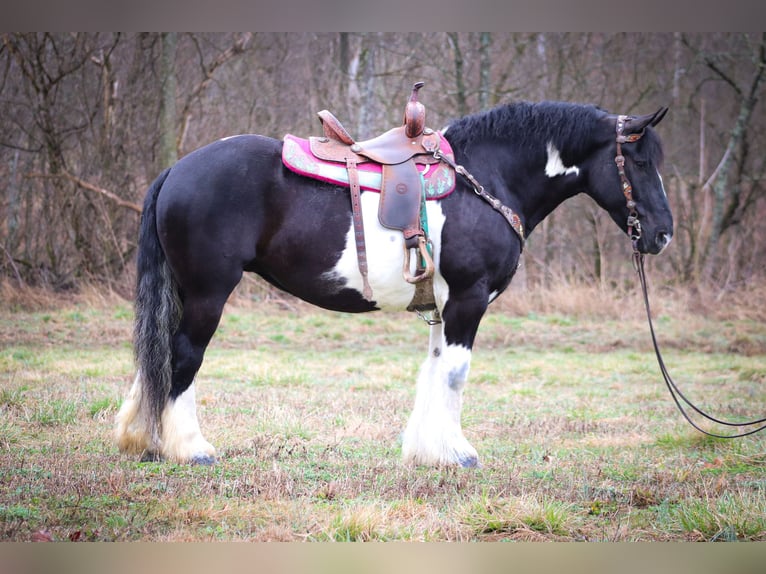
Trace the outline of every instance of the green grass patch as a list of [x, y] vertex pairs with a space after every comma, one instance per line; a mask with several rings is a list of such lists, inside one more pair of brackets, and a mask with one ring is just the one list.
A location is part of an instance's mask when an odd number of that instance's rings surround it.
[[10, 409], [19, 409], [24, 403], [24, 395], [27, 388], [25, 387], [17, 387], [15, 388], [6, 388], [0, 389], [0, 408], [4, 407]]
[[104, 416], [111, 413], [116, 413], [117, 405], [117, 401], [112, 398], [102, 398], [92, 402], [88, 407], [88, 413], [91, 418], [96, 418]]
[[73, 424], [77, 419], [78, 408], [77, 404], [70, 401], [55, 399], [47, 403], [40, 404], [30, 413], [29, 422], [35, 423], [44, 426], [56, 426]]
[[[114, 416], [133, 379], [131, 305], [106, 307], [77, 305], [38, 312], [0, 312], [0, 463], [0, 528], [7, 540], [26, 541], [43, 528], [56, 540], [148, 540], [473, 541], [604, 540], [621, 541], [766, 540], [766, 439], [759, 435], [735, 441], [714, 440], [692, 430], [677, 412], [665, 390], [642, 321], [535, 312], [515, 316], [492, 310], [481, 326], [464, 395], [463, 428], [484, 464], [480, 469], [411, 468], [400, 463], [400, 438], [413, 404], [416, 375], [427, 351], [428, 327], [408, 314], [340, 315], [299, 306], [288, 312], [275, 306], [227, 309], [197, 379], [198, 414], [205, 437], [218, 448], [219, 462], [211, 468], [138, 461], [119, 454], [112, 441]], [[763, 411], [765, 355], [758, 351], [766, 325], [733, 319], [723, 326], [703, 317], [676, 317], [663, 313], [662, 334], [670, 341], [665, 362], [686, 393], [725, 417]]]
[[762, 496], [732, 494], [727, 492], [715, 500], [694, 499], [681, 502], [670, 512], [670, 518], [685, 532], [694, 534], [711, 541], [726, 541], [761, 539], [766, 528], [766, 502]]

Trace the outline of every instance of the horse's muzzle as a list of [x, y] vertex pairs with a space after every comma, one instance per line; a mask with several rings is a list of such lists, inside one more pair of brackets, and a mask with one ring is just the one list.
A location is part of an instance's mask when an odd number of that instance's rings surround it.
[[655, 255], [659, 254], [669, 245], [672, 240], [673, 235], [672, 232], [664, 230], [660, 230], [655, 233], [653, 238], [649, 239], [650, 236], [644, 235], [639, 243], [639, 250], [645, 253]]

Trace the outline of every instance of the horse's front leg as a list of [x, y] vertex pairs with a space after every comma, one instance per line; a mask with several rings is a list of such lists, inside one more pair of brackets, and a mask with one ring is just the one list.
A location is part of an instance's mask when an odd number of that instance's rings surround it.
[[474, 324], [456, 323], [460, 318], [457, 313], [450, 313], [449, 304], [445, 308], [443, 322], [431, 327], [428, 357], [422, 366], [418, 377], [415, 404], [403, 436], [402, 454], [405, 462], [424, 465], [457, 465], [465, 467], [475, 467], [479, 465], [477, 452], [464, 436], [461, 427], [462, 396], [470, 367], [471, 349], [480, 318], [487, 305], [481, 305]]

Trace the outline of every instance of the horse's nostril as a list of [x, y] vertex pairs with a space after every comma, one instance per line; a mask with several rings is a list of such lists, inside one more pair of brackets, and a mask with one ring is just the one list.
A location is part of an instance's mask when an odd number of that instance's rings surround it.
[[663, 249], [672, 241], [672, 234], [664, 231], [659, 231], [656, 236], [656, 242], [661, 251]]

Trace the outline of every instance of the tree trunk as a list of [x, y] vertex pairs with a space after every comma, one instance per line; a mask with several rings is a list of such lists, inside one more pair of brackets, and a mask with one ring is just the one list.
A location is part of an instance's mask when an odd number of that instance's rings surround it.
[[351, 60], [350, 55], [349, 32], [339, 32], [338, 55], [338, 64], [341, 80], [338, 86], [338, 90], [340, 101], [347, 105], [348, 99], [348, 79], [350, 75], [350, 70]]
[[462, 116], [467, 115], [468, 111], [467, 106], [467, 99], [464, 76], [464, 62], [462, 52], [459, 43], [459, 38], [458, 33], [453, 32], [447, 34], [450, 43], [453, 51], [453, 59], [455, 75], [455, 97], [457, 108], [457, 115]]
[[[722, 71], [712, 59], [707, 60], [708, 66], [725, 81], [732, 86], [740, 100], [738, 117], [730, 133], [728, 143], [722, 158], [714, 173], [704, 186], [712, 187], [713, 199], [713, 208], [710, 234], [705, 250], [705, 276], [711, 277], [721, 261], [718, 252], [721, 236], [733, 222], [730, 214], [737, 210], [740, 200], [741, 181], [730, 181], [730, 175], [738, 154], [744, 153], [746, 147], [751, 118], [758, 99], [757, 95], [766, 70], [766, 32], [762, 36], [757, 55], [753, 60], [755, 71], [751, 79], [749, 88], [746, 92], [740, 88], [730, 76]], [[737, 179], [741, 179], [740, 173]]]
[[360, 110], [356, 135], [360, 140], [372, 136], [375, 129], [375, 122], [376, 106], [374, 105], [375, 99], [376, 77], [376, 61], [377, 43], [376, 38], [372, 38], [365, 36], [362, 43], [359, 66], [359, 78], [361, 86], [360, 93]]
[[160, 142], [157, 156], [158, 172], [174, 164], [178, 160], [176, 122], [176, 81], [175, 60], [177, 41], [177, 34], [172, 32], [162, 34], [160, 68], [161, 94], [159, 120]]
[[479, 95], [479, 106], [481, 110], [486, 110], [490, 105], [490, 94], [491, 88], [490, 79], [491, 57], [490, 59], [491, 36], [490, 32], [482, 32], [480, 36], [480, 72]]

